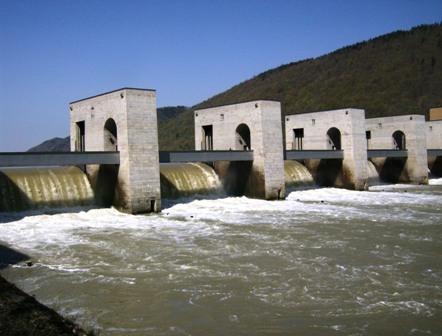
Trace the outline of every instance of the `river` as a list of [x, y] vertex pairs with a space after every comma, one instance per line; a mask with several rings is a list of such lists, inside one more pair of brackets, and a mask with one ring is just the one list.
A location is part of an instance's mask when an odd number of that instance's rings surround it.
[[365, 192], [328, 188], [298, 190], [290, 192], [285, 201], [265, 201], [240, 197], [163, 201], [163, 212], [158, 214], [132, 216], [110, 209], [74, 208], [58, 212], [52, 211], [0, 214], [0, 243], [28, 255], [34, 261], [31, 267], [20, 263], [2, 270], [2, 275], [45, 304], [78, 321], [80, 325], [97, 330], [102, 335], [442, 335], [442, 179], [431, 179], [428, 186], [402, 185], [378, 185]]

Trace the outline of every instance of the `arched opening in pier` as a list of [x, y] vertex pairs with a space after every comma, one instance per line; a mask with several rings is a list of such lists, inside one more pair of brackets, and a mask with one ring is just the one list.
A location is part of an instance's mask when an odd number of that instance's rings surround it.
[[401, 150], [405, 150], [406, 148], [406, 139], [405, 135], [402, 131], [398, 130], [399, 131], [395, 131], [392, 136], [393, 145], [393, 149]]
[[341, 133], [338, 128], [332, 127], [334, 128], [330, 128], [327, 133], [327, 149], [334, 150], [341, 150]]
[[112, 118], [109, 118], [106, 122], [104, 126], [104, 146], [103, 150], [106, 151], [117, 151], [118, 149], [117, 134], [117, 126], [115, 122]]
[[235, 150], [250, 150], [251, 148], [251, 140], [250, 131], [249, 127], [245, 124], [241, 124], [236, 128], [235, 141]]

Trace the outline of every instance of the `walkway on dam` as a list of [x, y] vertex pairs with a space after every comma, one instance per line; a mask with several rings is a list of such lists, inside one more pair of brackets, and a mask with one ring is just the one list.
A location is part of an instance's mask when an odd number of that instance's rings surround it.
[[[109, 165], [120, 164], [120, 153], [115, 151], [110, 152], [12, 152], [0, 153], [0, 167], [22, 167], [82, 165], [102, 164]], [[218, 151], [159, 151], [159, 157], [160, 163], [177, 162], [202, 162], [225, 161], [254, 161], [253, 151], [249, 150], [233, 151]], [[344, 159], [344, 151], [340, 150], [287, 150], [284, 154], [284, 160], [325, 159]], [[404, 158], [408, 157], [408, 150], [367, 150], [367, 159], [378, 157], [387, 157]], [[442, 149], [430, 149], [427, 156], [442, 156]]]

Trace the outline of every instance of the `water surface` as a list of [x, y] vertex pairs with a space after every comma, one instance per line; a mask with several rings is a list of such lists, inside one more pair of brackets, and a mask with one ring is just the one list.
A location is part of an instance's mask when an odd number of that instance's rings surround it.
[[229, 198], [164, 202], [162, 214], [139, 216], [123, 214], [113, 209], [72, 209], [68, 212], [53, 214], [0, 214], [0, 242], [32, 257], [35, 264], [31, 267], [19, 264], [3, 270], [2, 274], [42, 302], [69, 316], [75, 316], [79, 323], [99, 330], [101, 335], [404, 335], [442, 335], [442, 329], [442, 180], [432, 180], [430, 186], [388, 185], [372, 187], [368, 193], [330, 188], [292, 191], [285, 201], [266, 201], [244, 198]]

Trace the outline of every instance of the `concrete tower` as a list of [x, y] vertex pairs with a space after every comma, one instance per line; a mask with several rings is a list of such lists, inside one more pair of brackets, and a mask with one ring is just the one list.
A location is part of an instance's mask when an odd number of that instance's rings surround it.
[[225, 189], [232, 194], [264, 199], [284, 199], [285, 187], [283, 156], [283, 147], [280, 102], [258, 100], [237, 104], [210, 108], [195, 111], [194, 117], [195, 123], [195, 150], [253, 150], [254, 163], [246, 162], [215, 162], [215, 168], [224, 182]]
[[349, 108], [337, 110], [317, 112], [287, 116], [285, 121], [286, 143], [286, 150], [343, 150], [343, 159], [313, 159], [305, 160], [305, 164], [318, 184], [339, 187], [356, 190], [363, 190], [367, 188], [368, 171], [367, 166], [367, 154], [365, 124], [365, 110]]
[[87, 166], [86, 170], [95, 192], [96, 202], [100, 205], [108, 206], [112, 205], [124, 212], [134, 213], [156, 212], [161, 210], [161, 200], [159, 170], [158, 139], [156, 104], [156, 92], [152, 90], [124, 88], [110, 92], [70, 103], [70, 127], [71, 151], [118, 151], [120, 155], [120, 165], [116, 166], [103, 165], [99, 166], [95, 165]]
[[425, 117], [422, 115], [406, 115], [401, 116], [366, 119], [367, 133], [371, 133], [368, 142], [368, 149], [380, 149], [403, 150], [407, 150], [407, 156], [405, 159], [395, 158], [376, 158], [372, 160], [380, 173], [381, 178], [394, 183], [400, 182], [420, 184], [428, 184], [427, 145], [427, 136], [425, 126]]

